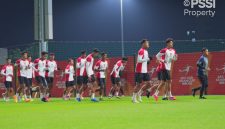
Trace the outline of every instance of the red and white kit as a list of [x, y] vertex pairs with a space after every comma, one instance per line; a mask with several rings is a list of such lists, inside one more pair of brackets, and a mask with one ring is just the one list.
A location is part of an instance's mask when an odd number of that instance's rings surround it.
[[94, 59], [92, 54], [89, 54], [86, 59], [86, 65], [85, 63], [86, 69], [86, 70], [88, 77], [90, 77], [94, 74], [93, 67]]
[[166, 48], [165, 48], [161, 50], [160, 51], [156, 56], [157, 59], [162, 62], [162, 69], [171, 70], [171, 66], [172, 60], [176, 60], [177, 59], [176, 54], [176, 53], [175, 49], [171, 48], [170, 49]]
[[53, 78], [54, 77], [54, 73], [57, 69], [57, 64], [55, 60], [47, 60], [46, 64], [48, 71], [47, 73], [46, 71], [46, 77], [52, 77]]
[[29, 62], [27, 70], [27, 78], [30, 79], [35, 77], [35, 74], [34, 73], [36, 69], [35, 70], [34, 63], [33, 62]]
[[120, 71], [124, 70], [125, 67], [124, 66], [122, 62], [122, 60], [119, 60], [114, 66], [112, 71], [110, 75], [113, 77], [118, 78], [120, 77], [119, 74]]
[[137, 62], [136, 67], [136, 73], [147, 73], [148, 72], [147, 69], [147, 64], [149, 60], [149, 58], [148, 51], [145, 49], [141, 48], [138, 52]]
[[72, 65], [67, 65], [65, 69], [65, 79], [67, 80], [64, 80], [69, 82], [70, 81], [74, 81], [74, 75], [75, 71], [74, 70], [74, 66]]
[[76, 65], [76, 75], [79, 76], [87, 76], [86, 68], [85, 67], [86, 59], [81, 57], [80, 56], [77, 60]]
[[13, 68], [14, 70], [13, 65], [9, 64], [11, 65], [4, 65], [1, 71], [1, 73], [4, 77], [4, 82], [7, 81], [12, 82], [13, 72]]
[[34, 63], [35, 68], [39, 71], [35, 72], [35, 76], [38, 76], [45, 77], [45, 73], [47, 68], [46, 66], [47, 60], [43, 60], [40, 58], [39, 58], [35, 60]]
[[16, 62], [16, 66], [18, 66], [18, 68], [17, 75], [23, 77], [27, 77], [27, 70], [29, 62], [27, 59], [18, 59]]
[[97, 78], [105, 78], [105, 71], [108, 67], [108, 63], [105, 59], [105, 61], [99, 60], [95, 65], [94, 69], [98, 71], [96, 74]]

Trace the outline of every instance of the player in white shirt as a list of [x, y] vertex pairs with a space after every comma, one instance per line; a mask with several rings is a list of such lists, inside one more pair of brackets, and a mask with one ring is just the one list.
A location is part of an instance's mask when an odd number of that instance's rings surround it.
[[57, 62], [55, 60], [55, 55], [54, 53], [50, 53], [49, 60], [47, 60], [46, 65], [47, 69], [46, 74], [46, 78], [48, 85], [49, 89], [48, 90], [47, 96], [49, 97], [50, 94], [53, 86], [54, 76], [55, 70], [56, 72], [58, 68], [57, 67]]
[[46, 66], [48, 65], [46, 65], [47, 61], [47, 57], [48, 53], [46, 52], [41, 52], [41, 57], [34, 60], [34, 65], [37, 70], [35, 73], [35, 77], [36, 81], [37, 82], [41, 92], [40, 93], [40, 98], [43, 102], [47, 102], [48, 100], [47, 92], [48, 90], [48, 86], [45, 76], [47, 68]]
[[95, 91], [99, 91], [100, 97], [99, 101], [100, 100], [103, 100], [103, 94], [105, 93], [104, 90], [105, 92], [106, 80], [106, 76], [107, 72], [106, 74], [108, 67], [108, 61], [106, 60], [107, 58], [107, 54], [103, 52], [101, 54], [101, 59], [98, 61], [97, 62], [94, 67], [94, 69], [96, 72], [97, 81], [99, 86], [99, 88]]
[[81, 51], [81, 55], [78, 59], [77, 57], [76, 64], [76, 74], [77, 80], [76, 78], [77, 83], [76, 88], [77, 89], [76, 92], [76, 100], [78, 101], [82, 101], [80, 100], [84, 98], [82, 97], [84, 92], [82, 91], [85, 91], [87, 88], [88, 78], [85, 65], [86, 63], [86, 51]]
[[119, 97], [119, 91], [121, 87], [121, 83], [120, 72], [124, 70], [127, 63], [128, 59], [127, 57], [123, 57], [123, 58], [117, 61], [113, 68], [111, 73], [110, 74], [110, 75], [112, 86], [109, 93], [109, 98], [113, 97], [114, 94], [112, 93], [115, 93], [115, 95], [118, 99]]
[[13, 92], [12, 82], [13, 80], [13, 68], [14, 70], [12, 63], [11, 65], [11, 60], [12, 59], [8, 58], [6, 59], [6, 63], [1, 70], [1, 75], [4, 76], [4, 82], [6, 90], [5, 93], [2, 94], [3, 98], [6, 102], [9, 101], [9, 96], [10, 92]]
[[[149, 48], [149, 41], [145, 39], [144, 38], [141, 42], [141, 47], [139, 51], [138, 50], [138, 55], [137, 60], [135, 72], [135, 80], [136, 84], [134, 88], [132, 99], [133, 104], [134, 103], [138, 103], [143, 101], [142, 100], [141, 96], [143, 92], [143, 90], [148, 89], [146, 88], [150, 87], [150, 76], [148, 72], [148, 63], [150, 60], [147, 49]], [[137, 99], [138, 97], [138, 101]]]
[[86, 62], [85, 67], [86, 65], [86, 70], [88, 78], [88, 86], [91, 91], [91, 101], [95, 102], [99, 102], [98, 101], [95, 97], [95, 92], [96, 80], [93, 69], [94, 59], [95, 58], [99, 55], [99, 51], [98, 49], [94, 49], [93, 52], [86, 57]]
[[[171, 74], [171, 66], [172, 62], [177, 60], [177, 55], [175, 49], [173, 47], [173, 40], [172, 38], [168, 38], [166, 41], [166, 48], [165, 48], [161, 50], [160, 51], [156, 56], [157, 60], [160, 60], [158, 61], [162, 62], [162, 83], [158, 86], [161, 87], [164, 85], [167, 86], [167, 96], [164, 97], [169, 97], [170, 100], [175, 100], [175, 97], [172, 95], [171, 90], [171, 81], [172, 83]], [[153, 94], [153, 96], [156, 101], [158, 100], [158, 96], [159, 90], [155, 90], [157, 91]]]
[[74, 66], [74, 60], [70, 58], [69, 60], [68, 58], [68, 64], [65, 69], [66, 88], [64, 96], [64, 100], [66, 100], [70, 99], [71, 93], [74, 89], [75, 82], [74, 77], [75, 73]]
[[15, 62], [17, 63], [14, 65], [17, 66], [17, 74], [19, 82], [19, 83], [16, 93], [15, 100], [16, 102], [21, 101], [21, 97], [20, 94], [22, 90], [24, 96], [26, 94], [25, 92], [25, 88], [27, 81], [27, 72], [29, 61], [27, 60], [28, 54], [28, 52], [23, 52], [21, 55], [23, 56]]
[[26, 92], [25, 91], [26, 95], [25, 93], [25, 99], [28, 101], [32, 101], [31, 93], [32, 83], [32, 79], [35, 77], [34, 72], [36, 70], [34, 66], [34, 63], [32, 61], [32, 57], [30, 56], [28, 56], [28, 60], [29, 62], [27, 70], [27, 81], [25, 90]]

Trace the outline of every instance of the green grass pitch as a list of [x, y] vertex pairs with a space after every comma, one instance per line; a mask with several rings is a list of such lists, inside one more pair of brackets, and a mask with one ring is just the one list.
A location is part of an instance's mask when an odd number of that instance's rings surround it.
[[199, 100], [198, 97], [193, 98], [192, 96], [177, 96], [177, 101], [164, 101], [160, 100], [156, 103], [152, 98], [149, 100], [144, 98], [144, 102], [137, 104], [133, 104], [130, 97], [125, 97], [119, 100], [115, 98], [111, 99], [105, 98], [105, 101], [97, 103], [91, 102], [87, 99], [79, 103], [74, 100], [64, 101], [61, 99], [52, 99], [51, 102], [44, 103], [37, 100], [28, 103], [24, 102], [20, 103], [8, 102], [0, 101], [0, 129], [225, 129], [225, 96], [207, 96], [208, 100]]

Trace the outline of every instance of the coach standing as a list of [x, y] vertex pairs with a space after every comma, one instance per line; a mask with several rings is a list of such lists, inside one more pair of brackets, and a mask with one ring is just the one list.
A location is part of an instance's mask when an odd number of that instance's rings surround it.
[[196, 92], [196, 90], [200, 89], [200, 95], [199, 99], [206, 99], [203, 95], [208, 85], [208, 71], [210, 71], [210, 68], [208, 66], [208, 57], [209, 53], [207, 48], [203, 48], [202, 51], [202, 55], [198, 61], [197, 60], [198, 73], [197, 73], [201, 84], [201, 88], [198, 88], [194, 89], [194, 92]]

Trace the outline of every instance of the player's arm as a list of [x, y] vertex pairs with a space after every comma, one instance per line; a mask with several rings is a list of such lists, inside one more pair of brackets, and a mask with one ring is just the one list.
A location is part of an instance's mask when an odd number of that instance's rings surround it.
[[89, 58], [87, 58], [85, 65], [86, 66], [86, 70], [88, 77], [91, 77], [92, 72], [90, 71], [92, 70], [91, 65], [91, 59]]
[[177, 61], [178, 57], [178, 55], [174, 49], [175, 52], [174, 53], [173, 60], [176, 61]]
[[70, 71], [69, 66], [67, 66], [65, 70], [65, 74], [73, 74], [73, 71]]
[[85, 64], [86, 63], [81, 63], [81, 59], [77, 59], [76, 68], [80, 68], [84, 66]]
[[158, 52], [156, 56], [157, 60], [159, 60], [160, 62], [164, 62], [166, 61], [162, 59], [162, 56], [165, 55], [165, 50], [161, 50], [159, 53]]
[[100, 71], [99, 67], [100, 69], [100, 62], [99, 61], [95, 64], [94, 69], [97, 73], [98, 72]]
[[146, 62], [149, 61], [149, 57], [145, 58], [143, 58], [144, 54], [143, 50], [142, 52], [141, 50], [138, 54], [137, 62], [140, 63]]
[[197, 67], [201, 68], [202, 69], [206, 69], [205, 66], [206, 68], [205, 63], [203, 58], [202, 58], [198, 60], [197, 63]]
[[6, 73], [6, 67], [4, 66], [1, 70], [1, 75], [6, 76], [7, 76]]

